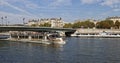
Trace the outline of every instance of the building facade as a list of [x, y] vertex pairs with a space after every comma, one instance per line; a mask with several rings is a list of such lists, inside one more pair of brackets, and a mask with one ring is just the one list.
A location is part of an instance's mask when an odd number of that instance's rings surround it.
[[39, 22], [35, 20], [29, 20], [27, 24], [26, 25], [30, 26], [35, 25]]
[[52, 18], [50, 19], [51, 27], [53, 27], [62, 28], [64, 25], [64, 23], [61, 18], [57, 19], [59, 18]]
[[63, 20], [61, 19], [63, 18], [41, 18], [43, 19], [33, 20], [28, 22], [29, 27], [30, 26], [34, 24], [39, 25], [37, 26], [42, 25], [46, 23], [52, 24], [51, 25], [51, 27], [54, 28], [63, 28], [64, 24]]

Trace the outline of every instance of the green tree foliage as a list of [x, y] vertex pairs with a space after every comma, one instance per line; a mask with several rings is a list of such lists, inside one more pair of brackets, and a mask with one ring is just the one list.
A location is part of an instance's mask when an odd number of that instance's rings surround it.
[[111, 29], [109, 28], [114, 27], [114, 22], [111, 20], [103, 20], [105, 21], [98, 22], [96, 25], [97, 28], [107, 29]]
[[72, 28], [72, 24], [70, 23], [67, 24], [67, 23], [62, 27], [65, 28]]
[[37, 26], [37, 24], [33, 24], [30, 26], [35, 27]]
[[73, 28], [80, 28], [81, 26], [81, 22], [75, 22], [72, 27]]
[[39, 27], [51, 27], [51, 24], [47, 23], [46, 23], [39, 25]]
[[95, 24], [94, 23], [89, 21], [88, 19], [87, 21], [83, 22], [83, 26], [86, 28], [91, 28], [95, 27]]
[[120, 21], [119, 23], [118, 19], [115, 23], [115, 28], [118, 29], [119, 29], [120, 25]]
[[47, 23], [44, 23], [44, 26], [47, 27], [51, 27], [51, 24]]
[[73, 24], [73, 28], [91, 28], [95, 27], [95, 24], [94, 23], [89, 21], [88, 19], [87, 21], [79, 22], [77, 22]]

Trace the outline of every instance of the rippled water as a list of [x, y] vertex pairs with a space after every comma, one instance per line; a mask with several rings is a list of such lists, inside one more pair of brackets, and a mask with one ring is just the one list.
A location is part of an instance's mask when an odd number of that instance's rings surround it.
[[40, 45], [42, 44], [29, 43], [13, 42], [4, 41], [0, 41], [0, 63], [120, 63], [120, 38], [84, 38], [68, 37], [70, 38], [66, 38], [67, 42], [68, 43], [63, 46], [57, 46], [59, 45], [54, 46]]

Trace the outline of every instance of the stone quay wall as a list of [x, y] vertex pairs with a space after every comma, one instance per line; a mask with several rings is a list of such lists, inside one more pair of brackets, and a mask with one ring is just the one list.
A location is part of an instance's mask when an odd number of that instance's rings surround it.
[[120, 35], [120, 29], [84, 29], [78, 28], [80, 29], [76, 29], [76, 33], [99, 33], [103, 32], [114, 33], [119, 33]]

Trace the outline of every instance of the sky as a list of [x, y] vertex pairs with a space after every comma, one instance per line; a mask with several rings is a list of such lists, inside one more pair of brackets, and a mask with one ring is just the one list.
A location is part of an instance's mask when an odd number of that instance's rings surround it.
[[[0, 0], [0, 17], [3, 17], [3, 20], [5, 23], [5, 20], [10, 22], [11, 23], [23, 23], [23, 18], [25, 18], [25, 22], [29, 22], [27, 21], [31, 19], [50, 18], [60, 18], [60, 17], [66, 22], [75, 22], [73, 21], [80, 19], [78, 20], [91, 19], [95, 19], [99, 20], [107, 18], [108, 16], [112, 17], [110, 16], [120, 16], [120, 0]], [[0, 24], [2, 20], [2, 19], [0, 19]], [[4, 17], [7, 16], [7, 18]]]

